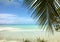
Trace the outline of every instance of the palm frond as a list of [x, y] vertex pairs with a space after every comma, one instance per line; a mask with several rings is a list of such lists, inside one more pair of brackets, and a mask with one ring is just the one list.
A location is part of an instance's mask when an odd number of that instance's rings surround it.
[[[56, 28], [55, 29], [56, 31], [60, 31], [60, 18], [57, 18]], [[60, 8], [58, 8], [57, 11], [60, 17]]]
[[59, 17], [59, 14], [57, 13], [55, 5], [56, 3], [54, 5], [54, 0], [26, 0], [24, 1], [26, 6], [29, 6], [30, 10], [33, 9], [31, 12], [33, 11], [32, 16], [36, 21], [37, 19], [37, 21], [41, 28], [45, 29], [49, 29], [48, 30], [53, 32], [54, 29], [53, 28], [54, 24], [53, 26], [53, 23], [58, 21], [56, 21], [56, 17]]
[[60, 17], [60, 8], [58, 8], [57, 11]]
[[54, 4], [56, 8], [59, 8], [60, 6], [60, 2], [59, 4], [60, 1], [56, 0], [54, 0]]

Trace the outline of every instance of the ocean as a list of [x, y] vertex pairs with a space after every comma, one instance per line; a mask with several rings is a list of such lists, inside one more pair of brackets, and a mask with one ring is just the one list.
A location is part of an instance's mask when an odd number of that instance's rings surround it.
[[14, 24], [0, 24], [0, 27], [10, 27], [15, 28], [26, 29], [38, 29], [39, 26], [37, 25], [26, 25]]

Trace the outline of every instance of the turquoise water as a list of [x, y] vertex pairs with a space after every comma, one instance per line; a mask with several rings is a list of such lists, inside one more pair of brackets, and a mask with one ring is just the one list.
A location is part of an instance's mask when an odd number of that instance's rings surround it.
[[19, 25], [15, 24], [11, 25], [13, 24], [7, 24], [1, 25], [0, 23], [0, 27], [10, 27], [17, 28], [28, 29], [37, 29], [38, 27], [38, 25], [20, 25], [18, 24]]

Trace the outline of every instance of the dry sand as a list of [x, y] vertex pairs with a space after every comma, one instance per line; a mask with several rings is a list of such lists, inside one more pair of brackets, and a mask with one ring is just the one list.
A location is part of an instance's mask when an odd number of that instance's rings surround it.
[[47, 33], [41, 31], [37, 29], [38, 30], [33, 29], [35, 30], [27, 30], [19, 29], [8, 27], [0, 27], [0, 42], [23, 42], [23, 39], [28, 39], [32, 42], [36, 42], [33, 40], [36, 40], [38, 38], [44, 39], [48, 41], [49, 42], [60, 42], [60, 32], [55, 32], [55, 34], [53, 35], [49, 34], [48, 36]]

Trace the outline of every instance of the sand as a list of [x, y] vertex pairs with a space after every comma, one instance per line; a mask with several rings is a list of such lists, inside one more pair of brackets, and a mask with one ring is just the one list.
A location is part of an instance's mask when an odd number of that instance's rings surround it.
[[41, 31], [37, 29], [38, 30], [32, 29], [34, 30], [28, 30], [18, 29], [10, 27], [0, 27], [0, 42], [23, 42], [23, 39], [28, 39], [32, 42], [36, 39], [39, 38], [47, 40], [49, 42], [60, 42], [60, 32], [55, 32], [55, 34], [53, 35], [48, 34], [50, 35], [48, 35], [44, 32]]

